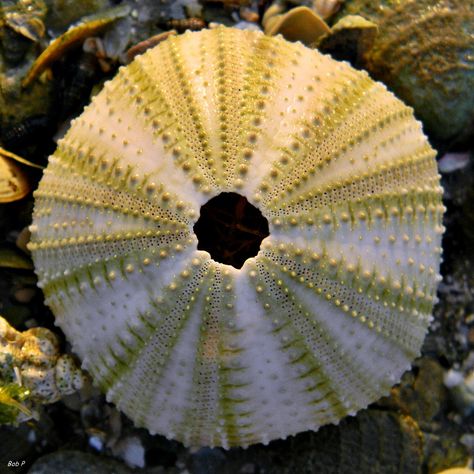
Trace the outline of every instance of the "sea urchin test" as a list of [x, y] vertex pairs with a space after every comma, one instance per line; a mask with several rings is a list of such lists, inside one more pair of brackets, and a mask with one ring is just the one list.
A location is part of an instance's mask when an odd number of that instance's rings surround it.
[[340, 420], [385, 395], [420, 352], [436, 296], [441, 247], [443, 204], [434, 154], [411, 110], [367, 74], [300, 45], [256, 32], [221, 28], [173, 37], [142, 55], [118, 73], [75, 121], [51, 158], [35, 196], [31, 249], [38, 278], [48, 304], [86, 369], [111, 400], [138, 425], [193, 446], [240, 446], [269, 441]]

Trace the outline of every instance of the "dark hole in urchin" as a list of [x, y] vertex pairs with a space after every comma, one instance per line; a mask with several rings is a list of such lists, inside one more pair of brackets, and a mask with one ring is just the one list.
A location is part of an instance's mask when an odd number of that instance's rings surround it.
[[194, 227], [194, 231], [198, 239], [198, 249], [207, 251], [215, 261], [240, 269], [246, 260], [257, 255], [262, 240], [269, 235], [268, 221], [256, 207], [249, 203], [245, 197], [231, 192], [229, 193], [222, 193], [211, 199], [201, 207], [200, 216]]

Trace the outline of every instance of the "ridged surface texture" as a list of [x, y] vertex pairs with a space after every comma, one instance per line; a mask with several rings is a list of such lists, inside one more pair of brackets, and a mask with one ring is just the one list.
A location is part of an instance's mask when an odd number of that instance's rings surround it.
[[[344, 419], [338, 426], [326, 426], [315, 433], [305, 432], [286, 442], [284, 454], [281, 445], [276, 443], [271, 447], [253, 446], [247, 450], [244, 461], [240, 449], [227, 454], [227, 462], [218, 466], [218, 474], [233, 474], [244, 471], [243, 466], [251, 460], [263, 473], [270, 474], [351, 474], [357, 473], [372, 474], [421, 474], [423, 459], [423, 436], [418, 425], [412, 418], [387, 411], [370, 409], [359, 412], [357, 416]], [[293, 455], [286, 455], [287, 451]]]
[[[387, 393], [418, 354], [428, 327], [438, 279], [443, 206], [434, 154], [409, 108], [368, 75], [303, 46], [254, 32], [220, 28], [170, 38], [122, 69], [74, 122], [50, 160], [36, 195], [31, 247], [40, 286], [62, 329], [98, 385], [138, 425], [191, 445], [246, 446], [334, 423]], [[248, 259], [240, 270], [217, 262], [198, 248], [193, 228], [203, 204], [223, 191], [242, 194], [268, 218], [270, 232], [256, 257]]]
[[373, 49], [368, 52], [366, 66], [373, 76], [387, 84], [401, 99], [414, 107], [416, 115], [421, 119], [431, 134], [438, 140], [472, 137], [474, 126], [474, 6], [473, 0], [348, 0], [345, 4], [341, 16], [348, 14], [362, 15], [378, 24], [379, 30]]

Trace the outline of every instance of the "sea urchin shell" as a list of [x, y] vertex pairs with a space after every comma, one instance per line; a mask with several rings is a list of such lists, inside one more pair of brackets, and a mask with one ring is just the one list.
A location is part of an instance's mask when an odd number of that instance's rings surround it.
[[[418, 353], [430, 320], [438, 277], [443, 207], [434, 154], [410, 109], [365, 73], [297, 44], [251, 31], [221, 28], [171, 37], [121, 70], [74, 123], [50, 160], [36, 196], [31, 247], [39, 283], [60, 325], [86, 368], [112, 401], [139, 425], [192, 445], [246, 446], [334, 423], [387, 393]], [[203, 205], [222, 192], [245, 196], [269, 221], [269, 233], [256, 256], [246, 260], [241, 269], [212, 260], [208, 252], [200, 250], [193, 229]]]

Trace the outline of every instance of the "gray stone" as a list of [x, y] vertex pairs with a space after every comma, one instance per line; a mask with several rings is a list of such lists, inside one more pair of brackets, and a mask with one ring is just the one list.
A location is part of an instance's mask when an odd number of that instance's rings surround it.
[[113, 459], [82, 452], [70, 450], [62, 450], [46, 455], [38, 459], [31, 467], [27, 474], [54, 474], [58, 473], [65, 474], [132, 474], [134, 471], [128, 468], [119, 462]]

